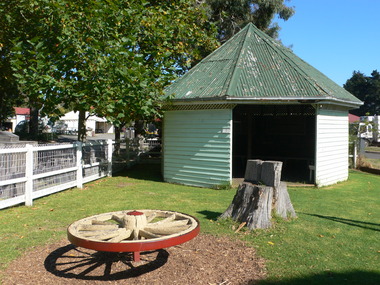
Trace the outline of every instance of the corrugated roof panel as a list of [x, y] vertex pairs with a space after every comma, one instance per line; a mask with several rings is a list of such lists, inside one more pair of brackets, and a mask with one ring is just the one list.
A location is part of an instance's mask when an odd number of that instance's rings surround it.
[[178, 99], [199, 98], [210, 97], [216, 97], [223, 96], [225, 83], [231, 75], [233, 71], [233, 60], [220, 60], [216, 61], [209, 61], [204, 63], [197, 68], [191, 71], [187, 74], [186, 78], [190, 78], [190, 80], [179, 80], [169, 87], [166, 92], [168, 94], [175, 93], [175, 98]]
[[305, 75], [300, 72], [294, 65], [284, 58], [284, 51], [280, 49], [279, 45], [273, 42], [273, 46], [267, 44], [255, 34], [254, 39], [257, 40], [257, 44], [250, 44], [242, 51], [243, 55], [244, 61], [240, 61], [238, 66], [241, 70], [239, 78], [233, 80], [240, 80], [234, 94], [227, 95], [239, 97], [265, 98], [269, 97], [274, 98], [278, 97], [282, 98], [287, 97], [297, 97], [299, 98], [320, 96], [318, 90], [306, 80]]
[[234, 40], [229, 45], [220, 47], [204, 59], [195, 67], [188, 72], [188, 73], [168, 87], [166, 91], [167, 94], [175, 93], [175, 99], [204, 98], [212, 98], [225, 96], [226, 90], [227, 87], [235, 67], [238, 57], [239, 57], [240, 47], [245, 38], [244, 33], [238, 33], [233, 38]]
[[182, 100], [213, 99], [226, 99], [241, 98], [254, 100], [267, 98], [275, 100], [276, 98], [281, 99], [303, 100], [320, 98], [332, 100], [337, 99], [343, 102], [354, 105], [360, 105], [361, 101], [311, 66], [295, 55], [288, 49], [256, 28], [253, 24], [248, 24], [245, 28], [219, 48], [204, 59], [184, 76], [171, 85], [167, 90], [167, 94], [175, 93], [175, 99]]

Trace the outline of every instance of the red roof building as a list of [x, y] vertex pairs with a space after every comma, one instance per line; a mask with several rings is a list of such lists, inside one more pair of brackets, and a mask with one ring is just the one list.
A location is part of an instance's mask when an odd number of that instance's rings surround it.
[[348, 114], [349, 118], [349, 123], [357, 122], [360, 121], [360, 117], [352, 114]]
[[16, 116], [19, 115], [30, 115], [30, 110], [29, 108], [15, 107], [14, 106]]

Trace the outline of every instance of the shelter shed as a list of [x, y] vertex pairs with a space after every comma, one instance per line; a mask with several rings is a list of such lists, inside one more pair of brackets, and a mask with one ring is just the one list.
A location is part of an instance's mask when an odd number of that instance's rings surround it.
[[311, 182], [318, 186], [330, 185], [348, 179], [348, 110], [358, 108], [362, 102], [323, 74], [295, 55], [287, 48], [258, 29], [251, 23], [200, 62], [187, 73], [167, 88], [166, 93], [174, 96], [173, 102], [165, 107], [163, 130], [163, 173], [165, 181], [182, 184], [206, 187], [230, 183], [232, 178], [244, 176], [246, 162], [250, 159], [275, 160], [283, 162], [283, 179], [287, 181]]

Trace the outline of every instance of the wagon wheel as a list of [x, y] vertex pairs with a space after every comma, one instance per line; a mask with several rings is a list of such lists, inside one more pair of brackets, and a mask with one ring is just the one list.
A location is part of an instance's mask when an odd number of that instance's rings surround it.
[[106, 213], [92, 216], [76, 221], [68, 227], [68, 240], [75, 245], [82, 247], [100, 251], [119, 252], [133, 252], [135, 261], [139, 260], [139, 252], [165, 248], [183, 243], [193, 238], [198, 234], [200, 229], [198, 220], [192, 216], [178, 212], [158, 210], [140, 210], [136, 211], [122, 211]]

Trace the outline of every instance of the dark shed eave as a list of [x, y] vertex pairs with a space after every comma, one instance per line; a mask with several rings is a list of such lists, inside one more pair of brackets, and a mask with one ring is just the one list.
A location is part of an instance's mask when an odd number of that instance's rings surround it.
[[291, 97], [283, 98], [275, 97], [257, 98], [253, 98], [241, 97], [243, 98], [233, 97], [224, 96], [222, 97], [200, 98], [178, 99], [173, 100], [172, 104], [176, 105], [189, 104], [204, 104], [208, 103], [215, 104], [232, 104], [230, 103], [239, 104], [320, 104], [337, 105], [351, 109], [359, 108], [363, 103], [351, 102], [335, 98], [308, 97], [297, 97], [293, 98]]
[[292, 97], [284, 98], [278, 98], [274, 97], [264, 98], [255, 98], [257, 99], [248, 98], [226, 97], [226, 101], [231, 102], [242, 104], [252, 104], [253, 102], [258, 103], [258, 102], [271, 103], [277, 104], [286, 102], [287, 104], [290, 102], [294, 103], [307, 104], [331, 104], [338, 105], [343, 107], [356, 108], [360, 107], [364, 103], [353, 102], [331, 97], [332, 98], [310, 97], [306, 97], [304, 98], [300, 97], [290, 98]]

